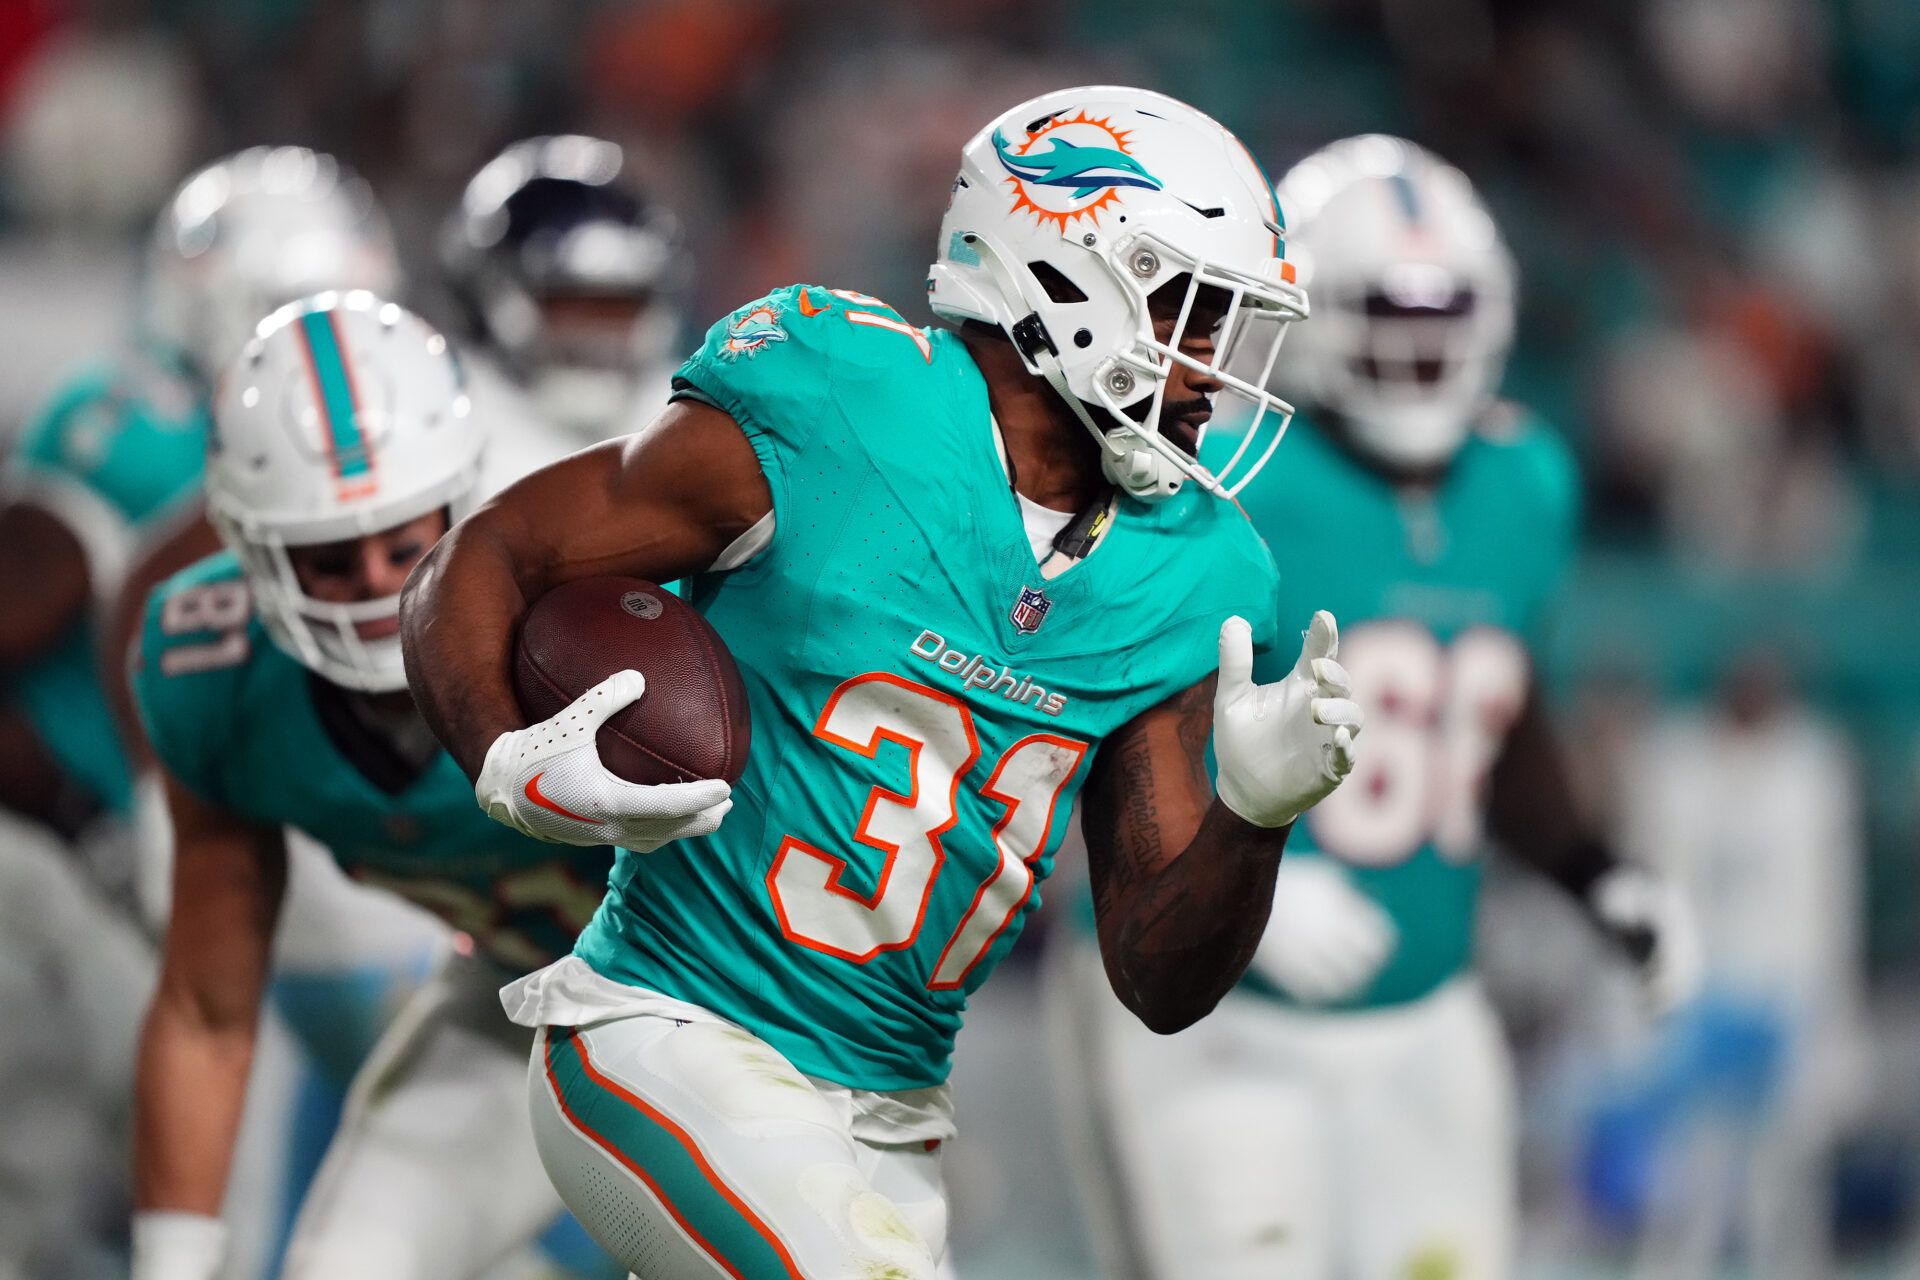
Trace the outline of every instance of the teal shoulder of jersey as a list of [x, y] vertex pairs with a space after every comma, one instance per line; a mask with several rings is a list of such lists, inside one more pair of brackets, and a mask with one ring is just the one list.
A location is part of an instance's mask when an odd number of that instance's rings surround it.
[[[249, 608], [244, 576], [235, 556], [223, 551], [193, 564], [157, 586], [147, 601], [132, 670], [132, 687], [143, 728], [156, 757], [171, 775], [202, 799], [249, 817], [245, 797], [231, 795], [222, 771], [245, 706], [245, 691], [250, 678], [278, 676], [276, 696], [291, 697], [296, 691], [289, 671], [261, 670], [254, 656], [272, 651], [264, 627]], [[189, 615], [174, 603], [191, 596], [206, 602]], [[226, 654], [240, 654], [237, 660], [223, 661]]]
[[[1497, 624], [1534, 643], [1575, 549], [1580, 511], [1578, 471], [1566, 446], [1544, 423], [1502, 406], [1487, 426], [1472, 433], [1437, 486], [1417, 489], [1401, 487], [1343, 447], [1335, 435], [1301, 413], [1271, 462], [1238, 497], [1275, 558], [1281, 574], [1281, 607], [1288, 618], [1320, 608], [1332, 609], [1344, 629], [1374, 617], [1415, 617], [1445, 639], [1470, 626]], [[1207, 441], [1202, 460], [1217, 460], [1233, 451], [1231, 437]], [[1273, 655], [1260, 668], [1261, 679], [1277, 679], [1282, 655]]]
[[471, 936], [484, 953], [506, 968], [524, 972], [565, 952], [601, 902], [615, 855], [609, 848], [579, 848], [538, 843], [490, 819], [476, 806], [471, 783], [445, 751], [438, 752], [415, 776], [385, 779], [331, 727], [318, 702], [330, 687], [274, 645], [250, 607], [243, 576], [234, 557], [222, 552], [192, 566], [156, 589], [146, 614], [134, 679], [137, 703], [156, 756], [172, 777], [204, 801], [256, 825], [296, 827], [320, 842], [355, 878], [406, 896]]
[[77, 481], [131, 526], [159, 516], [196, 490], [202, 473], [210, 418], [202, 389], [176, 360], [163, 353], [143, 351], [80, 371], [62, 387], [20, 437], [15, 460], [29, 474]]

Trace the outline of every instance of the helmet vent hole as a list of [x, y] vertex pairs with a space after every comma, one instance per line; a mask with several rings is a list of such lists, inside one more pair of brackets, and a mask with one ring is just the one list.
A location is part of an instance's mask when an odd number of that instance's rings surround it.
[[1093, 337], [1089, 329], [1081, 328], [1076, 331], [1073, 338], [1074, 344], [1078, 347], [1084, 349], [1091, 345]]
[[1052, 301], [1057, 304], [1087, 302], [1087, 295], [1057, 268], [1043, 260], [1028, 263], [1028, 268]]

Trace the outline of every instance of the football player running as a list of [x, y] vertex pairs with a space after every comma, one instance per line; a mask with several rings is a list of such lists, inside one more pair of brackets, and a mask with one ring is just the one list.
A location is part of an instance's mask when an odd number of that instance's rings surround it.
[[[1239, 977], [1263, 925], [1288, 828], [1348, 771], [1360, 718], [1336, 661], [1333, 618], [1318, 613], [1293, 671], [1267, 686], [1250, 681], [1254, 645], [1273, 636], [1273, 562], [1228, 494], [1264, 461], [1291, 411], [1263, 388], [1286, 322], [1305, 316], [1265, 177], [1231, 133], [1184, 103], [1133, 88], [1067, 89], [1018, 105], [966, 146], [928, 282], [931, 307], [953, 330], [922, 330], [875, 297], [813, 285], [785, 287], [721, 320], [676, 375], [676, 402], [637, 440], [600, 446], [521, 482], [456, 528], [413, 573], [401, 612], [409, 672], [422, 707], [496, 818], [547, 840], [621, 845], [612, 889], [572, 954], [504, 993], [514, 1020], [540, 1028], [528, 1080], [541, 1155], [562, 1194], [603, 1246], [647, 1280], [689, 1277], [931, 1278], [946, 1247], [940, 1144], [954, 1132], [945, 1077], [965, 1001], [1013, 943], [1082, 788], [1107, 968], [1119, 997], [1156, 1031], [1198, 1020]], [[731, 645], [746, 682], [756, 735], [743, 779], [641, 787], [613, 777], [597, 758], [592, 725], [631, 700], [673, 695], [617, 674], [550, 721], [527, 728], [505, 680], [514, 621], [538, 595], [566, 580], [606, 572], [689, 580], [689, 596]], [[1213, 471], [1195, 456], [1219, 400], [1247, 401], [1261, 442]], [[1210, 734], [1222, 770], [1216, 796], [1202, 763]], [[1256, 372], [1243, 379], [1225, 371], [1237, 352]]]
[[[1135, 1249], [1113, 1269], [1158, 1280], [1485, 1278], [1506, 1276], [1513, 1237], [1515, 1136], [1509, 1063], [1500, 1032], [1471, 971], [1475, 906], [1489, 837], [1557, 878], [1638, 961], [1653, 1005], [1669, 1007], [1692, 983], [1693, 946], [1678, 896], [1615, 860], [1578, 817], [1529, 657], [1576, 538], [1577, 477], [1566, 449], [1544, 425], [1494, 398], [1514, 326], [1515, 269], [1491, 218], [1465, 177], [1417, 145], [1372, 135], [1334, 143], [1289, 171], [1278, 191], [1316, 314], [1287, 362], [1311, 395], [1279, 466], [1239, 493], [1280, 566], [1282, 615], [1308, 600], [1337, 608], [1346, 625], [1341, 653], [1370, 726], [1368, 751], [1351, 778], [1301, 823], [1277, 879], [1273, 913], [1246, 977], [1205, 1025], [1172, 1040], [1143, 1036], [1110, 1000], [1093, 1001], [1095, 960], [1083, 954], [1066, 997], [1088, 1012], [1070, 1058], [1077, 1088], [1093, 1101], [1109, 1162], [1087, 1173], [1089, 1200], [1113, 1214], [1094, 1234]], [[1234, 443], [1210, 439], [1203, 460]]]
[[[680, 323], [676, 294], [687, 276], [679, 220], [632, 181], [628, 159], [619, 144], [586, 135], [527, 138], [508, 147], [475, 174], [443, 230], [440, 255], [445, 276], [486, 359], [476, 362], [476, 403], [496, 418], [537, 418], [569, 433], [573, 448], [643, 427], [667, 400]], [[511, 443], [494, 431], [490, 448]]]
[[136, 1106], [136, 1278], [207, 1280], [220, 1273], [224, 1236], [219, 1220], [286, 870], [286, 827], [307, 834], [364, 882], [393, 890], [436, 913], [468, 940], [393, 1022], [356, 1079], [339, 1132], [298, 1218], [283, 1275], [467, 1278], [547, 1227], [562, 1209], [534, 1153], [523, 1080], [528, 1034], [505, 1021], [495, 993], [502, 982], [563, 954], [604, 893], [612, 850], [546, 845], [491, 822], [473, 808], [470, 784], [419, 719], [406, 692], [397, 636], [397, 595], [408, 570], [482, 492], [482, 436], [447, 340], [399, 306], [359, 291], [296, 302], [266, 320], [222, 382], [207, 469], [207, 511], [227, 549], [168, 580], [150, 600], [134, 684], [144, 726], [164, 779], [175, 839], [175, 888], [160, 983], [142, 1036]]

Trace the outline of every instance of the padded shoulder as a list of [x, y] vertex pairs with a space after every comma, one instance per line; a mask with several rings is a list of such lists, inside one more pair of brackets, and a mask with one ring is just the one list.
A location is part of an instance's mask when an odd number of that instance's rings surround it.
[[249, 665], [275, 652], [254, 613], [245, 578], [231, 553], [222, 552], [194, 564], [158, 586], [148, 599], [139, 646], [133, 661], [132, 684], [142, 723], [157, 757], [174, 777], [207, 800], [225, 805], [219, 782], [221, 756], [232, 749]]
[[1514, 499], [1530, 507], [1530, 515], [1570, 550], [1578, 530], [1582, 505], [1581, 481], [1576, 459], [1560, 433], [1541, 416], [1509, 401], [1498, 403], [1475, 433], [1475, 443], [1487, 451], [1509, 479]]
[[182, 497], [200, 474], [207, 426], [206, 406], [195, 384], [160, 356], [135, 355], [113, 362], [100, 362], [80, 370], [59, 389], [22, 434], [15, 448], [15, 460], [27, 475], [76, 482], [109, 505], [122, 520], [139, 522]]
[[815, 285], [791, 285], [742, 306], [711, 326], [701, 346], [675, 374], [675, 394], [702, 399], [726, 411], [746, 428], [771, 434], [784, 451], [803, 448], [837, 385], [857, 383], [898, 364], [928, 366], [933, 358], [928, 332], [912, 326], [884, 302], [861, 293]]

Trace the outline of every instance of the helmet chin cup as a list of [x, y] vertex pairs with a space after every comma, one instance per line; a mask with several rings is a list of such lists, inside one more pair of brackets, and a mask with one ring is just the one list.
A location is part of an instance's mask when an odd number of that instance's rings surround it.
[[1104, 433], [1101, 438], [1102, 469], [1107, 480], [1137, 500], [1151, 504], [1173, 497], [1183, 486], [1187, 476], [1169, 460], [1145, 445], [1131, 429], [1123, 428]]

